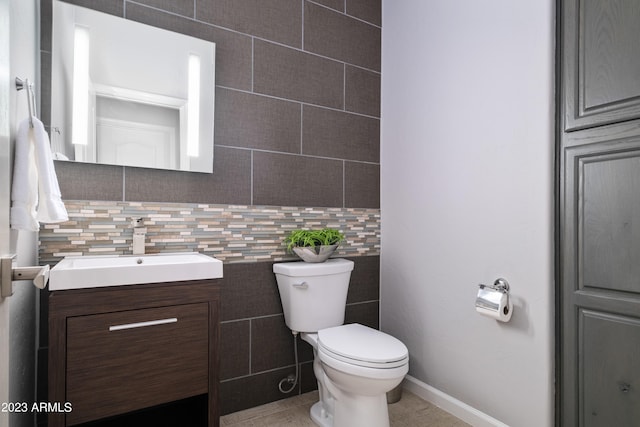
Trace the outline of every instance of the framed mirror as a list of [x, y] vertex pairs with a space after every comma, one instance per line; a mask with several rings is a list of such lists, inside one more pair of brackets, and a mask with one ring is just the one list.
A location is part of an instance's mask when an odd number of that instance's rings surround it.
[[172, 32], [81, 7], [53, 0], [51, 94], [51, 144], [55, 159], [83, 162], [212, 173], [213, 168], [215, 68], [215, 44], [204, 40]]

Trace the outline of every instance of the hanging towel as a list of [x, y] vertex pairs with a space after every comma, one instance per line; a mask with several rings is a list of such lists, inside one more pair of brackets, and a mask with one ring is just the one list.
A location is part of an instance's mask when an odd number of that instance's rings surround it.
[[39, 230], [39, 222], [48, 223], [64, 222], [68, 220], [68, 215], [65, 207], [61, 199], [61, 195], [52, 159], [50, 145], [48, 136], [41, 121], [33, 116], [33, 128], [31, 128], [29, 119], [23, 120], [19, 125], [16, 140], [16, 144], [12, 187], [11, 228], [35, 231]]

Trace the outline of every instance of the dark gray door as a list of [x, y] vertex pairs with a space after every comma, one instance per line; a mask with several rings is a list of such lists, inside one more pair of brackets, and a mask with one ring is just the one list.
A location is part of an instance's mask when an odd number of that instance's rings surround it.
[[559, 310], [558, 423], [564, 427], [640, 427], [640, 0], [564, 0], [561, 4], [560, 26], [561, 94], [559, 128], [560, 182], [559, 205]]

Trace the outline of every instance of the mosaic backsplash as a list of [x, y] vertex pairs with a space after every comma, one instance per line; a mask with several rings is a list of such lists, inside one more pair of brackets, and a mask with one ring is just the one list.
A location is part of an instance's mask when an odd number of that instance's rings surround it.
[[65, 205], [69, 214], [69, 221], [58, 224], [42, 224], [39, 234], [40, 244], [39, 249], [40, 263], [56, 263], [65, 256], [110, 254], [119, 255], [132, 253], [132, 218], [142, 217], [147, 230], [146, 243], [146, 253], [193, 251], [213, 256], [226, 263], [239, 262], [278, 261], [286, 259], [298, 259], [295, 255], [288, 254], [282, 242], [290, 230], [298, 228], [313, 229], [327, 227], [339, 228], [347, 239], [338, 247], [337, 256], [352, 256], [379, 255], [380, 245], [380, 209], [336, 208], [317, 208], [170, 203], [82, 201], [65, 201]]

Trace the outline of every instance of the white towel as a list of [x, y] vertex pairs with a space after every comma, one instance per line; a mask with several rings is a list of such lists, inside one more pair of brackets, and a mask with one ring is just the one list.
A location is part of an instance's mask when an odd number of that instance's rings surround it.
[[39, 230], [39, 222], [48, 223], [64, 222], [68, 220], [68, 215], [65, 207], [61, 199], [61, 195], [52, 159], [50, 145], [48, 136], [41, 121], [34, 117], [32, 129], [27, 118], [20, 123], [17, 133], [12, 187], [11, 228], [35, 231]]

